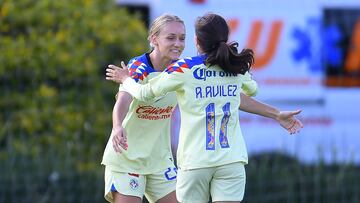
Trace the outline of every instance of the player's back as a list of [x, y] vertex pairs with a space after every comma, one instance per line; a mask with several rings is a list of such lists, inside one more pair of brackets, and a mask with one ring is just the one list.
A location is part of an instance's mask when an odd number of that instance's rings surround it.
[[152, 79], [146, 85], [140, 85], [131, 79], [126, 79], [123, 84], [126, 90], [131, 93], [134, 97], [145, 101], [172, 91], [176, 92], [177, 99], [181, 116], [181, 124], [179, 138], [179, 144], [177, 154], [178, 166], [182, 169], [190, 169], [217, 166], [235, 162], [243, 162], [247, 163], [247, 154], [245, 144], [241, 133], [238, 115], [238, 108], [240, 104], [240, 92], [243, 91], [249, 94], [256, 93], [257, 86], [255, 81], [252, 80], [250, 74], [234, 74], [223, 71], [220, 67], [215, 66], [207, 67], [205, 63], [207, 55], [202, 55], [178, 60], [172, 64], [162, 73], [158, 76]]
[[[216, 66], [206, 67], [204, 63], [205, 56], [198, 56], [178, 61], [179, 67], [185, 67], [174, 74], [183, 74], [182, 78], [183, 82], [180, 88], [176, 89], [181, 116], [181, 124], [178, 150], [177, 154], [178, 162], [178, 166], [183, 169], [188, 169], [208, 167], [226, 164], [240, 161], [247, 162], [247, 156], [245, 144], [242, 136], [239, 121], [238, 108], [240, 104], [240, 95], [243, 79], [243, 75], [230, 73], [223, 71], [220, 67]], [[182, 61], [187, 65], [181, 65]]]

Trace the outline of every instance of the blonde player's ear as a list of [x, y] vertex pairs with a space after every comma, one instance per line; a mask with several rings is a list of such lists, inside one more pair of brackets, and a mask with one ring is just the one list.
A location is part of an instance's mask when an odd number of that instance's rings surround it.
[[153, 48], [158, 45], [157, 38], [157, 36], [153, 35], [150, 37], [150, 43]]

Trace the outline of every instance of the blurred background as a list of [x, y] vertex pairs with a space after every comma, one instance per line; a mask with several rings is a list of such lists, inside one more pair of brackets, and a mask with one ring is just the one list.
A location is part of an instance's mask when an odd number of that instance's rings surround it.
[[[111, 116], [118, 85], [105, 80], [105, 68], [109, 63], [119, 64], [121, 60], [127, 60], [148, 50], [147, 31], [150, 21], [164, 13], [176, 14], [185, 21], [187, 37], [183, 57], [197, 54], [193, 41], [195, 19], [207, 12], [215, 12], [226, 18], [231, 29], [230, 39], [239, 42], [240, 46], [255, 49], [256, 59], [252, 72], [260, 87], [259, 93], [255, 98], [283, 110], [303, 109], [299, 118], [305, 126], [298, 135], [291, 136], [275, 122], [269, 119], [241, 112], [239, 116], [250, 158], [247, 167], [247, 184], [244, 202], [257, 203], [310, 203], [360, 203], [360, 107], [360, 48], [360, 1], [356, 0], [183, 0], [172, 1], [160, 0], [78, 0], [74, 1], [28, 0], [0, 0], [0, 203], [18, 202], [56, 203], [105, 202], [103, 195], [104, 188], [103, 177], [104, 168], [100, 164], [104, 148], [110, 134], [112, 125]], [[177, 110], [173, 117], [172, 145], [175, 153], [180, 119]]]

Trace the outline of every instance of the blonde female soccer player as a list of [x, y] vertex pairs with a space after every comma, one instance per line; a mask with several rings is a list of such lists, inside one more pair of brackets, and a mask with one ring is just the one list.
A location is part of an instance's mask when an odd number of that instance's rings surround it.
[[[176, 203], [175, 188], [177, 172], [173, 160], [170, 142], [170, 125], [171, 115], [177, 103], [175, 93], [170, 93], [146, 102], [134, 99], [120, 86], [113, 112], [113, 127], [112, 132], [104, 152], [102, 163], [105, 167], [105, 197], [109, 202], [124, 203], [141, 203], [144, 194], [149, 202], [168, 203]], [[172, 15], [164, 14], [155, 19], [150, 28], [148, 40], [149, 40], [152, 48], [151, 53], [145, 53], [130, 60], [129, 65], [130, 74], [135, 81], [140, 84], [146, 84], [149, 80], [163, 71], [165, 67], [175, 60], [179, 58], [184, 49], [185, 43], [185, 27], [183, 21], [176, 16]], [[125, 144], [132, 146], [127, 149]], [[121, 140], [125, 139], [126, 143]], [[121, 150], [120, 146], [125, 149]]]

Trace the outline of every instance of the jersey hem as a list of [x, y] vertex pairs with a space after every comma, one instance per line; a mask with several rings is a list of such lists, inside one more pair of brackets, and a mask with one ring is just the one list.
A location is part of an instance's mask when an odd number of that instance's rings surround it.
[[126, 173], [133, 173], [141, 175], [146, 175], [153, 174], [161, 172], [165, 170], [169, 167], [175, 167], [175, 165], [174, 163], [170, 164], [164, 164], [162, 168], [158, 167], [158, 168], [154, 170], [148, 171], [133, 170], [130, 168], [125, 168], [127, 169], [121, 168], [120, 168], [111, 164], [100, 163], [109, 169], [110, 170], [115, 172]]
[[230, 161], [217, 164], [211, 165], [202, 165], [188, 166], [184, 167], [179, 165], [178, 168], [182, 170], [191, 170], [205, 168], [209, 168], [221, 166], [234, 163], [240, 162], [244, 164], [244, 165], [248, 164], [248, 160], [232, 160], [234, 161]]

